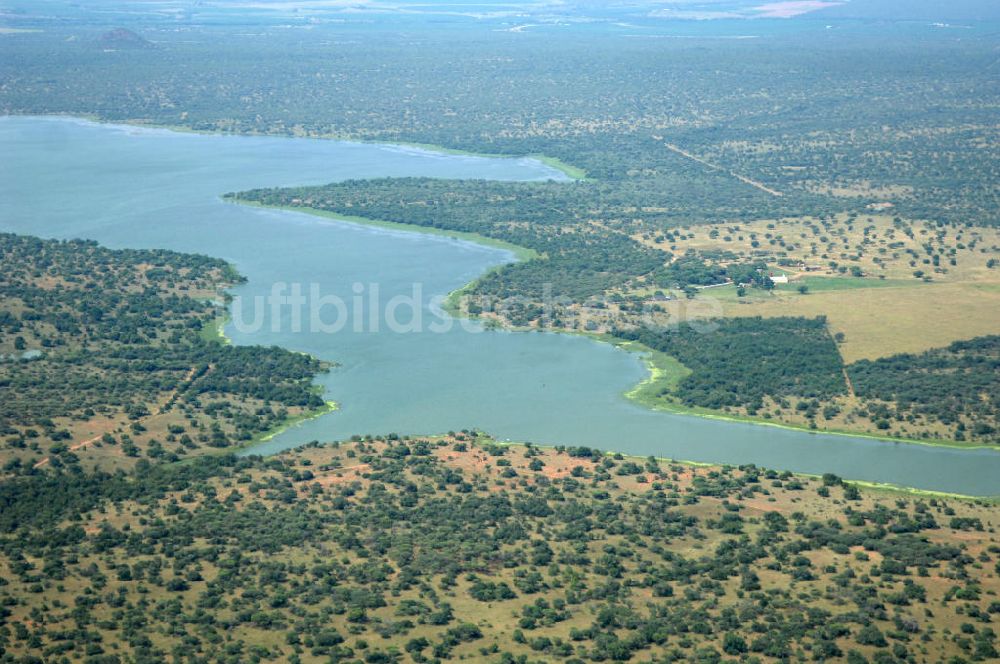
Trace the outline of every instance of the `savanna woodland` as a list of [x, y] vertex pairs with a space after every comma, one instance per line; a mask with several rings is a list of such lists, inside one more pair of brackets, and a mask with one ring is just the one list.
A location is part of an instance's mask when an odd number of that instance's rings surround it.
[[[450, 295], [448, 310], [494, 327], [585, 334], [644, 354], [652, 377], [628, 395], [648, 408], [959, 447], [1000, 445], [1000, 108], [995, 11], [973, 0], [946, 10], [921, 2], [672, 2], [464, 5], [460, 3], [174, 2], [0, 2], [0, 115], [66, 115], [185, 131], [422, 145], [436, 149], [542, 160], [562, 176], [534, 183], [393, 176], [216, 193], [230, 202], [467, 234], [515, 246], [518, 257]], [[972, 662], [1000, 660], [995, 620], [1000, 613], [1000, 515], [993, 500], [865, 486], [830, 474], [812, 478], [753, 466], [703, 466], [582, 447], [500, 443], [476, 428], [422, 436], [396, 434], [321, 441], [265, 458], [243, 449], [296, 422], [332, 411], [313, 379], [330, 365], [284, 348], [229, 344], [223, 333], [227, 290], [243, 278], [222, 259], [157, 249], [110, 249], [88, 239], [48, 239], [3, 232], [0, 242], [0, 662], [568, 662]]]

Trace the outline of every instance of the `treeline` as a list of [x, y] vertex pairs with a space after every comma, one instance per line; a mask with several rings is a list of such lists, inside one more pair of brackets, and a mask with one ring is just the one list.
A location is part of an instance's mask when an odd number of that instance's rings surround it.
[[[812, 319], [783, 317], [769, 318], [749, 317], [698, 321], [660, 327], [618, 328], [612, 334], [664, 353], [678, 360], [692, 372], [656, 395], [666, 402], [719, 410], [735, 408], [767, 418], [799, 415], [815, 428], [818, 416], [828, 421], [843, 414], [854, 428], [867, 420], [873, 432], [898, 432], [906, 427], [917, 427], [915, 436], [928, 437], [920, 431], [937, 432], [935, 437], [1000, 443], [1000, 336], [986, 336], [917, 354], [902, 354], [875, 360], [862, 360], [845, 365], [823, 317]], [[850, 379], [854, 398], [849, 400], [845, 373]]]
[[229, 195], [233, 199], [280, 206], [299, 206], [342, 214], [448, 230], [472, 232], [535, 250], [540, 257], [497, 270], [478, 283], [475, 294], [488, 301], [521, 298], [529, 302], [541, 302], [546, 296], [579, 303], [661, 267], [668, 255], [642, 245], [625, 234], [588, 223], [593, 213], [587, 209], [594, 190], [602, 186], [592, 183], [506, 183], [475, 181], [449, 181], [424, 178], [403, 178], [340, 182], [319, 187], [256, 190]]
[[635, 341], [676, 358], [693, 372], [680, 381], [672, 393], [686, 405], [717, 409], [728, 407], [743, 407], [752, 415], [764, 406], [764, 398], [798, 397], [805, 399], [827, 399], [846, 392], [842, 360], [823, 317], [812, 319], [792, 317], [763, 318], [749, 317], [694, 322], [659, 328], [616, 329], [614, 335], [623, 339]]
[[956, 342], [945, 348], [930, 350], [920, 354], [902, 354], [876, 360], [862, 360], [849, 365], [847, 369], [858, 396], [892, 404], [892, 409], [883, 416], [901, 420], [907, 417], [919, 416], [947, 425], [957, 440], [974, 439], [1000, 442], [1000, 336], [994, 335]]

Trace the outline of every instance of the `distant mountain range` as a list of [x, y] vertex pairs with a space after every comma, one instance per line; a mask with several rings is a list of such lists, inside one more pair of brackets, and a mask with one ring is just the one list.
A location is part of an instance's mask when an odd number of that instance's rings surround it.
[[152, 43], [133, 31], [125, 28], [115, 28], [101, 35], [98, 41], [101, 46], [116, 48], [147, 48], [152, 47]]

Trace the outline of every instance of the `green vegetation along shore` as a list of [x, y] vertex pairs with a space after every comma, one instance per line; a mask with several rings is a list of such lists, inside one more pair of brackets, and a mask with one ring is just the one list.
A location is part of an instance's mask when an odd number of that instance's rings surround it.
[[[655, 361], [647, 362], [651, 376], [625, 395], [643, 406], [681, 414], [812, 431], [857, 436], [900, 443], [915, 443], [961, 448], [988, 448], [1000, 429], [996, 411], [986, 411], [986, 404], [964, 395], [955, 395], [952, 411], [961, 416], [950, 420], [944, 411], [915, 411], [916, 417], [890, 395], [863, 392], [849, 395], [843, 376], [855, 372], [855, 365], [845, 365], [830, 337], [825, 317], [816, 318], [812, 324], [802, 318], [773, 317], [754, 322], [744, 317], [711, 322], [723, 330], [706, 336], [696, 332], [692, 344], [707, 361], [716, 356], [703, 343], [715, 339], [726, 348], [745, 338], [752, 327], [768, 341], [785, 340], [780, 348], [774, 348], [774, 360], [801, 362], [806, 348], [816, 348], [823, 365], [811, 374], [796, 368], [797, 384], [778, 389], [774, 378], [786, 372], [779, 371], [769, 378], [755, 378], [749, 382], [761, 390], [755, 397], [741, 387], [735, 402], [708, 382], [738, 366], [752, 366], [761, 351], [760, 344], [736, 344], [744, 356], [730, 355], [704, 367], [682, 386], [681, 381], [693, 373], [681, 360], [638, 340], [639, 344], [655, 355]], [[511, 251], [517, 261], [530, 261], [541, 258], [535, 251], [472, 232], [445, 231], [431, 226], [374, 220], [298, 205], [281, 205], [238, 196], [230, 198], [238, 203], [306, 213], [339, 220], [409, 231], [443, 235]], [[499, 266], [447, 295], [443, 308], [451, 315], [477, 317], [487, 324], [519, 329], [533, 329], [531, 321], [514, 322], [473, 306], [481, 286], [497, 276], [505, 267]], [[973, 372], [965, 381], [939, 385], [928, 393], [943, 394], [960, 389], [995, 381], [996, 349], [991, 345], [985, 351], [988, 361], [969, 360], [964, 363], [965, 370]], [[645, 333], [627, 328], [608, 334], [590, 334], [575, 328], [553, 327], [554, 331], [587, 334], [607, 343]], [[869, 383], [882, 386], [885, 382], [878, 378], [879, 367], [898, 369], [898, 362], [891, 360], [864, 366]], [[690, 392], [692, 381], [702, 381], [706, 387], [678, 399], [678, 390]], [[815, 334], [803, 332], [799, 338], [790, 335], [790, 330], [802, 325], [811, 326]], [[811, 386], [802, 384], [803, 377], [811, 375], [818, 382]], [[912, 388], [906, 402], [911, 403], [918, 388]], [[679, 329], [695, 329], [682, 324]]]
[[473, 243], [509, 252], [519, 261], [529, 260], [538, 256], [537, 252], [531, 249], [471, 232], [455, 231], [391, 221], [381, 220], [358, 216], [346, 215], [313, 208], [305, 208], [300, 206], [263, 204], [250, 200], [227, 197], [227, 199], [239, 204], [269, 209], [281, 210], [320, 217], [328, 219], [377, 228], [444, 237]]
[[687, 405], [671, 397], [680, 381], [693, 372], [675, 358], [635, 341], [626, 341], [606, 335], [600, 335], [603, 340], [640, 356], [650, 375], [643, 381], [627, 391], [624, 397], [647, 408], [683, 415], [795, 430], [872, 439], [892, 443], [912, 444], [963, 449], [984, 449], [1000, 451], [996, 445], [984, 444], [966, 440], [933, 440], [896, 436], [880, 435], [863, 430], [847, 429], [825, 426], [821, 428], [812, 427], [807, 424], [794, 424], [760, 416], [742, 415], [715, 409]]

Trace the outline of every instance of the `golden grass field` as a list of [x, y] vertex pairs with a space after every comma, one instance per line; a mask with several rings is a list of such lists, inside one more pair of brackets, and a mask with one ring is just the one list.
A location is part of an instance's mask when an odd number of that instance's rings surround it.
[[[635, 236], [646, 244], [680, 255], [688, 251], [730, 251], [738, 261], [764, 259], [773, 267], [778, 259], [820, 268], [811, 272], [793, 264], [774, 272], [788, 274], [789, 284], [779, 284], [772, 293], [749, 291], [746, 297], [737, 298], [734, 287], [709, 288], [696, 296], [700, 303], [677, 300], [663, 304], [668, 321], [720, 316], [827, 316], [832, 333], [843, 332], [845, 339], [840, 347], [845, 362], [927, 350], [977, 336], [1000, 333], [1000, 230], [989, 228], [941, 228], [926, 222], [903, 222], [883, 213], [851, 219], [843, 214], [825, 222], [809, 217], [739, 224], [717, 224], [683, 229], [671, 239], [648, 231]], [[653, 289], [647, 284], [637, 284], [635, 292], [647, 296]], [[942, 257], [935, 267], [927, 248]], [[861, 277], [850, 276], [855, 265], [865, 274]], [[798, 287], [805, 284], [810, 290], [800, 295]], [[999, 263], [991, 269], [986, 263], [993, 258]], [[919, 270], [930, 280], [913, 276]]]
[[850, 363], [860, 359], [872, 359], [902, 353], [917, 353], [933, 348], [946, 346], [955, 341], [1000, 332], [1000, 284], [976, 282], [959, 282], [936, 284], [917, 284], [913, 286], [841, 290], [801, 294], [786, 286], [769, 297], [742, 303], [731, 301], [724, 303], [722, 309], [725, 316], [827, 316], [831, 332], [843, 332], [846, 340], [839, 346], [845, 363]]

